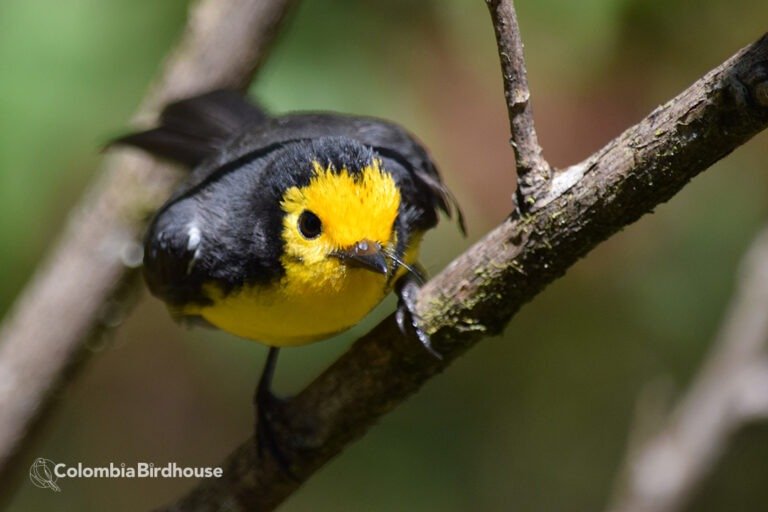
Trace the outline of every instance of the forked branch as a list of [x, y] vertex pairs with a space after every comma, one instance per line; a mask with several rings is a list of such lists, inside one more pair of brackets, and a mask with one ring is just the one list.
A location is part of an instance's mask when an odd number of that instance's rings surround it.
[[511, 134], [510, 142], [514, 150], [516, 159], [517, 181], [516, 202], [519, 209], [524, 212], [529, 210], [540, 196], [545, 193], [554, 171], [543, 156], [536, 133], [532, 110], [522, 43], [513, 0], [485, 0], [490, 12], [498, 47]]

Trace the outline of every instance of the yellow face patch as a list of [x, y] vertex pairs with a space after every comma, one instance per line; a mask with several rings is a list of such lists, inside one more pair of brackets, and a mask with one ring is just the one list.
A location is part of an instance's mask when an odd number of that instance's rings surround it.
[[[285, 191], [281, 206], [285, 214], [283, 222], [283, 237], [285, 244], [284, 265], [299, 261], [306, 265], [322, 264], [331, 252], [350, 247], [362, 240], [377, 242], [386, 247], [392, 242], [394, 224], [401, 200], [399, 190], [390, 174], [382, 171], [378, 160], [374, 160], [371, 165], [362, 169], [359, 175], [353, 175], [346, 169], [335, 171], [315, 163], [313, 177], [306, 187], [293, 187]], [[302, 234], [298, 226], [299, 218], [303, 211], [310, 211], [319, 218], [322, 226], [319, 236], [309, 239]], [[339, 262], [332, 258], [334, 264]]]

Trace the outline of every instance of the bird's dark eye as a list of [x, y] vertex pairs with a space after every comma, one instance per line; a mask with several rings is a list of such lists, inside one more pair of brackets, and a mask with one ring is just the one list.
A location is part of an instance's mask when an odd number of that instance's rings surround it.
[[298, 227], [301, 234], [308, 239], [313, 239], [318, 237], [321, 233], [322, 229], [322, 225], [321, 221], [316, 214], [308, 210], [304, 210], [300, 215], [298, 221]]

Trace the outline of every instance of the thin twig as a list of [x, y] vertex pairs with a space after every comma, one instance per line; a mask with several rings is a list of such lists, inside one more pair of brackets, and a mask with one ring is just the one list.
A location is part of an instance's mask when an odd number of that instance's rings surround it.
[[768, 317], [768, 226], [755, 240], [744, 260], [737, 290], [719, 334], [699, 373], [668, 419], [654, 435], [629, 451], [623, 481], [610, 510], [614, 512], [675, 512], [683, 509], [713, 467], [735, 433], [750, 421], [768, 416]]
[[502, 72], [511, 133], [511, 144], [515, 153], [518, 184], [516, 194], [517, 207], [526, 212], [544, 192], [552, 177], [552, 168], [543, 157], [536, 133], [533, 117], [522, 43], [513, 0], [485, 0], [490, 12], [497, 41]]
[[[64, 227], [60, 238], [12, 308], [0, 330], [0, 474], [15, 468], [9, 461], [17, 454], [30, 429], [49, 403], [52, 392], [61, 386], [67, 368], [82, 355], [85, 342], [91, 335], [110, 326], [115, 316], [113, 310], [126, 308], [125, 297], [117, 297], [141, 260], [141, 246], [137, 241], [149, 214], [169, 195], [179, 177], [171, 168], [157, 163], [152, 158], [126, 150], [120, 150], [109, 156], [100, 175]], [[173, 100], [221, 87], [244, 89], [249, 83], [292, 0], [201, 0], [192, 9], [187, 27], [176, 50], [167, 62], [161, 76], [144, 101], [138, 118], [155, 116], [159, 106]], [[137, 290], [135, 282], [127, 286]]]
[[760, 105], [756, 96], [768, 78], [763, 71], [768, 59], [768, 34], [703, 77], [676, 98], [661, 107], [584, 162], [567, 169], [553, 180], [553, 191], [524, 218], [510, 217], [421, 288], [416, 309], [423, 329], [431, 335], [433, 345], [444, 358], [441, 362], [423, 350], [417, 341], [402, 338], [392, 315], [355, 343], [353, 347], [284, 408], [283, 425], [276, 425], [282, 453], [291, 463], [292, 478], [270, 457], [259, 461], [250, 438], [223, 463], [224, 478], [204, 481], [168, 511], [266, 511], [274, 508], [349, 443], [362, 436], [374, 422], [420, 388], [428, 380], [483, 337], [500, 333], [515, 312], [599, 243], [674, 195], [693, 177], [768, 126], [768, 107]]

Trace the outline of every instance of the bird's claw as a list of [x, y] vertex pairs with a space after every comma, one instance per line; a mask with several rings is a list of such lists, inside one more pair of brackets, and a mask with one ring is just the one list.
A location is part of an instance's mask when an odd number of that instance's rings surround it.
[[256, 394], [256, 423], [255, 430], [256, 434], [255, 439], [257, 455], [261, 461], [269, 454], [275, 461], [283, 472], [294, 480], [298, 480], [290, 469], [289, 459], [281, 448], [278, 439], [276, 426], [284, 401], [277, 397], [268, 390], [263, 390], [259, 389]]
[[257, 392], [256, 417], [256, 443], [257, 453], [260, 459], [263, 459], [267, 453], [271, 454], [281, 466], [286, 465], [287, 461], [279, 447], [276, 439], [274, 423], [274, 419], [277, 407], [279, 403], [277, 398], [269, 392]]
[[401, 332], [406, 336], [410, 334], [414, 334], [421, 344], [431, 355], [440, 360], [443, 359], [442, 355], [432, 347], [430, 336], [420, 328], [417, 321], [418, 318], [415, 312], [415, 308], [416, 298], [420, 285], [416, 279], [407, 275], [400, 279], [397, 284], [398, 304], [395, 316], [397, 324]]

